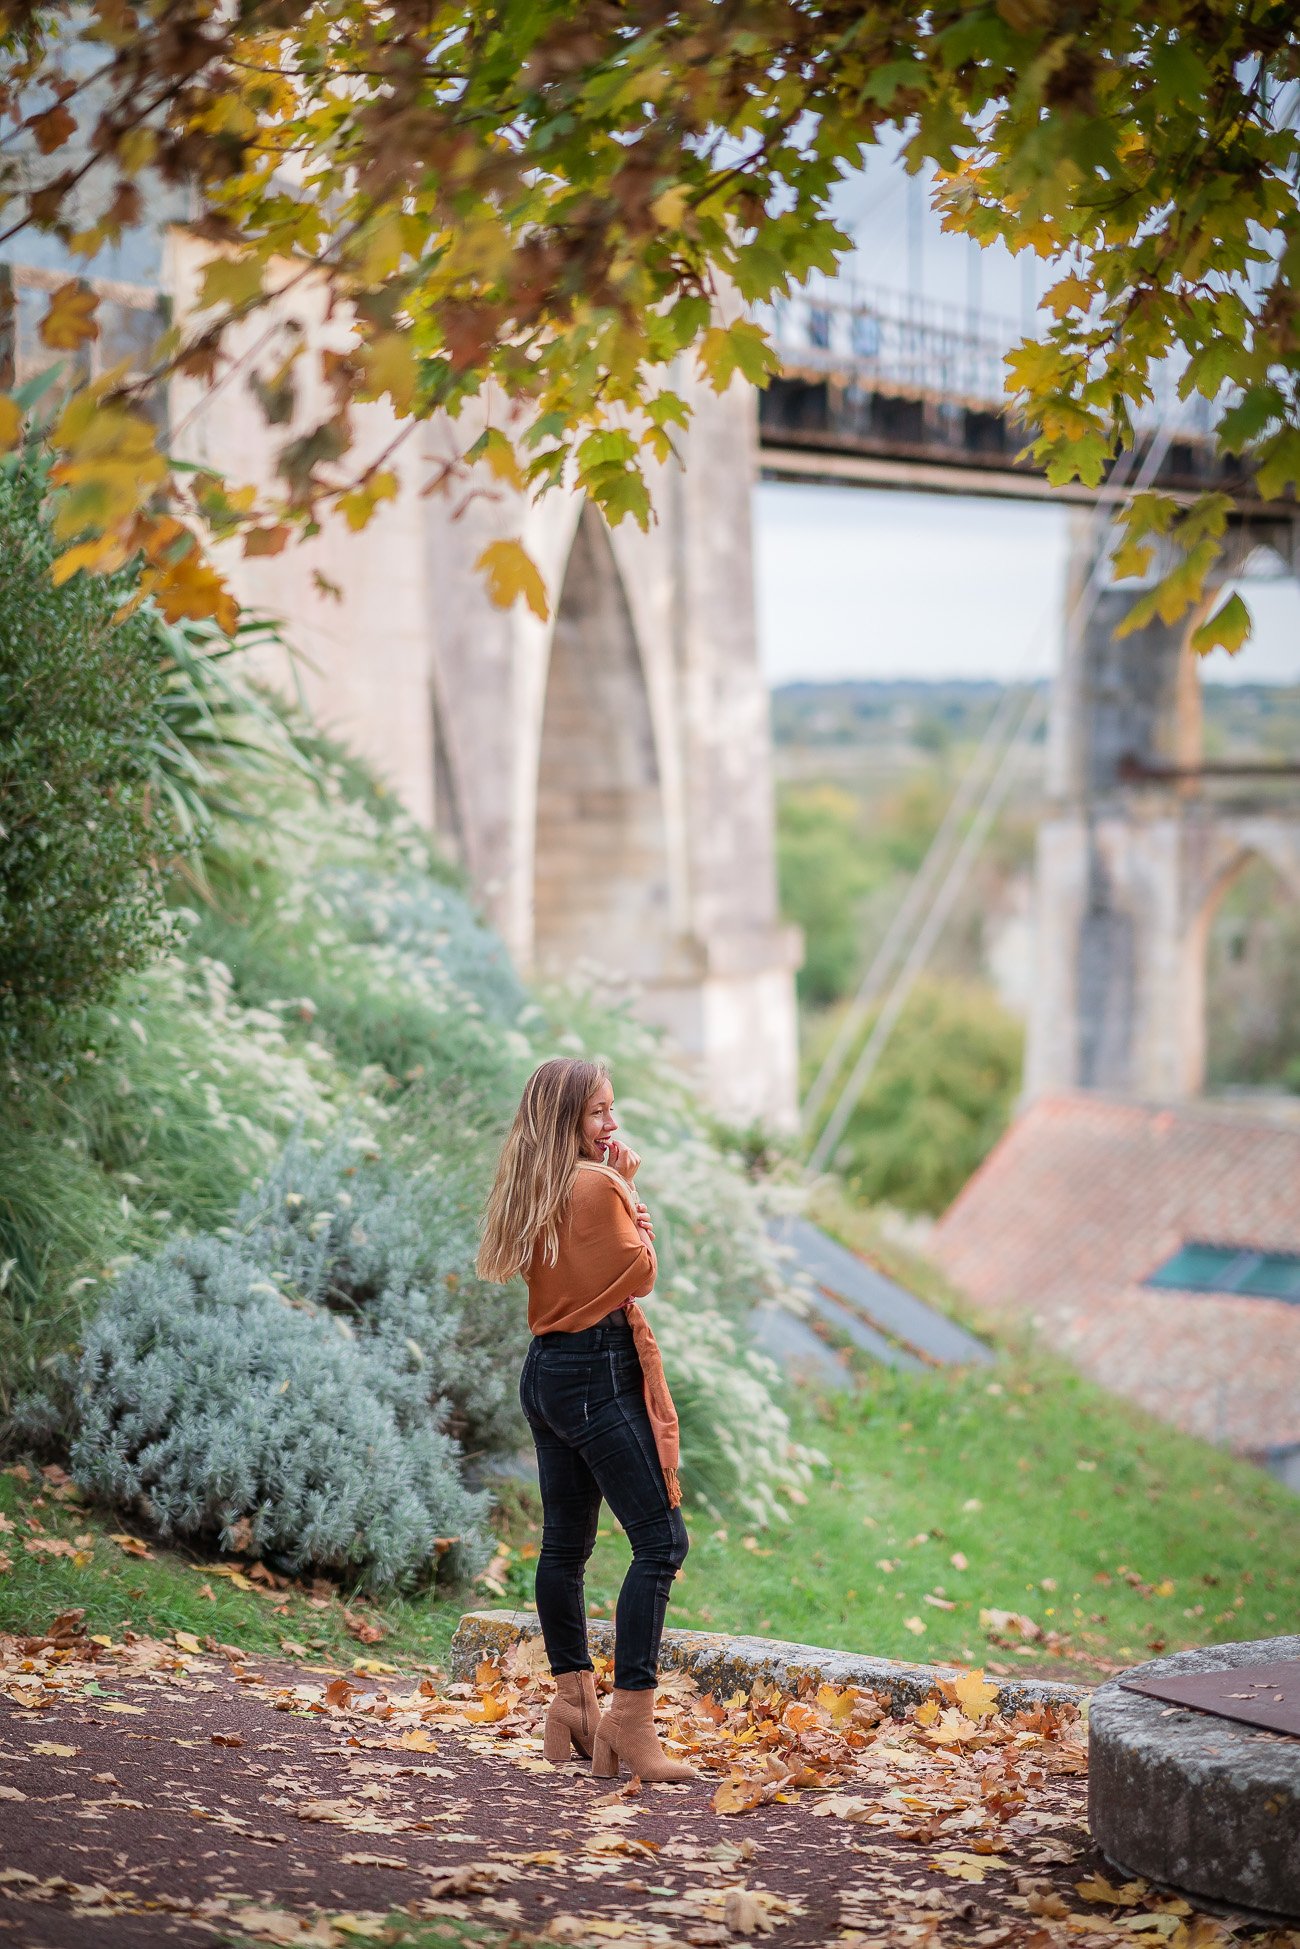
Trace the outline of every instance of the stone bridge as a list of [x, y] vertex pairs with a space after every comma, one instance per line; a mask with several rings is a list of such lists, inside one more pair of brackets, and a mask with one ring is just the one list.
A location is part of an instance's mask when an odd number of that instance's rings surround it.
[[[629, 521], [612, 530], [579, 495], [554, 493], [535, 506], [487, 474], [474, 498], [420, 494], [443, 458], [470, 445], [482, 426], [471, 417], [416, 427], [399, 467], [400, 491], [359, 537], [335, 527], [272, 558], [228, 557], [227, 573], [245, 603], [284, 617], [304, 658], [303, 689], [320, 720], [346, 736], [463, 864], [522, 970], [576, 976], [609, 997], [631, 992], [641, 1015], [665, 1027], [696, 1062], [711, 1100], [735, 1119], [793, 1123], [797, 1097], [794, 977], [802, 943], [777, 917], [768, 696], [756, 652], [751, 527], [757, 432], [753, 394], [738, 382], [719, 398], [684, 363], [672, 380], [694, 407], [685, 460], [651, 470], [657, 519], [644, 535]], [[244, 481], [268, 477], [272, 445], [259, 408], [239, 382], [210, 394], [174, 383], [169, 413], [187, 454]], [[519, 535], [545, 575], [552, 618], [492, 607], [475, 563], [487, 542]], [[172, 229], [163, 281], [182, 313], [193, 293], [204, 248]], [[402, 430], [383, 403], [358, 409], [360, 441], [376, 452]]]

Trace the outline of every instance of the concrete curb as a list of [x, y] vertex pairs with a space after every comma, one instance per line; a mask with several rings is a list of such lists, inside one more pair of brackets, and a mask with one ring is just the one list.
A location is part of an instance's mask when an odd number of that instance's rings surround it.
[[[839, 1687], [855, 1686], [887, 1698], [896, 1717], [931, 1696], [938, 1680], [960, 1677], [962, 1668], [920, 1665], [763, 1638], [671, 1629], [663, 1634], [660, 1665], [691, 1674], [702, 1691], [724, 1697], [748, 1689], [759, 1679], [793, 1690], [807, 1677]], [[536, 1613], [528, 1609], [471, 1611], [463, 1615], [450, 1642], [450, 1663], [453, 1680], [470, 1681], [481, 1658], [500, 1658], [514, 1641], [539, 1635]], [[998, 1685], [997, 1708], [1004, 1716], [1045, 1704], [1081, 1704], [1089, 1695], [1086, 1688], [1065, 1683], [1025, 1678], [995, 1681]], [[593, 1619], [588, 1626], [590, 1649], [605, 1656], [613, 1654], [613, 1624]]]

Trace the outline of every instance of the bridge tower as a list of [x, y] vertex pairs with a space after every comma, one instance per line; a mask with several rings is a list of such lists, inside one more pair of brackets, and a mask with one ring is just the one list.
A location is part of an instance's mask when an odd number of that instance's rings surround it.
[[[1113, 537], [1082, 515], [1072, 551], [1069, 611], [1080, 619], [1067, 633], [1062, 669], [1053, 692], [1047, 783], [1052, 809], [1038, 831], [1035, 894], [1036, 975], [1026, 1051], [1025, 1097], [1078, 1088], [1155, 1101], [1176, 1101], [1199, 1095], [1205, 1078], [1205, 963], [1208, 934], [1220, 899], [1251, 859], [1262, 858], [1300, 900], [1300, 778], [1285, 796], [1254, 767], [1219, 776], [1202, 766], [1200, 667], [1188, 641], [1198, 616], [1171, 626], [1157, 620], [1121, 639], [1113, 631], [1135, 600], [1135, 583], [1103, 587], [1089, 603], [1077, 600]], [[1272, 528], [1266, 539], [1296, 567], [1295, 528]], [[1235, 540], [1235, 559], [1242, 563], [1261, 536], [1242, 533]]]

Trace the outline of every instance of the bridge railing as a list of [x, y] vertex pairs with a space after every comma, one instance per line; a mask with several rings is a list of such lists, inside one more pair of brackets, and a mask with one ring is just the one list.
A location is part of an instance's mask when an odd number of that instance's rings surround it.
[[[1008, 405], [1006, 356], [1027, 334], [1008, 319], [943, 302], [839, 279], [805, 288], [758, 311], [788, 374], [833, 378], [849, 388], [940, 400], [988, 411], [1004, 412]], [[1155, 398], [1133, 415], [1141, 426], [1173, 425], [1183, 437], [1205, 437], [1213, 430], [1216, 405], [1197, 394], [1185, 402], [1177, 396], [1178, 367], [1168, 361], [1156, 374]]]

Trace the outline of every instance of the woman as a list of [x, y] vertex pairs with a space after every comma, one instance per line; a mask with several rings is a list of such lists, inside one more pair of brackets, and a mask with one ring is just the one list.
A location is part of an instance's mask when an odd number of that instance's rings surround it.
[[[677, 1424], [654, 1337], [637, 1300], [653, 1291], [657, 1268], [650, 1215], [631, 1189], [640, 1158], [614, 1137], [613, 1092], [607, 1069], [599, 1062], [557, 1058], [543, 1063], [530, 1078], [503, 1148], [487, 1209], [478, 1269], [481, 1277], [501, 1282], [524, 1273], [531, 1341], [520, 1379], [520, 1401], [535, 1440], [543, 1511], [543, 1539], [536, 1572], [536, 1606], [557, 1693], [546, 1718], [544, 1755], [559, 1763], [577, 1746], [592, 1757], [594, 1775], [617, 1776], [620, 1760], [647, 1782], [694, 1780], [696, 1771], [664, 1754], [652, 1723], [658, 1654], [671, 1582], [687, 1555], [688, 1539], [679, 1506]], [[584, 1571], [595, 1541], [603, 1497], [631, 1542], [633, 1557], [617, 1600], [613, 1700], [601, 1717], [586, 1633]]]

